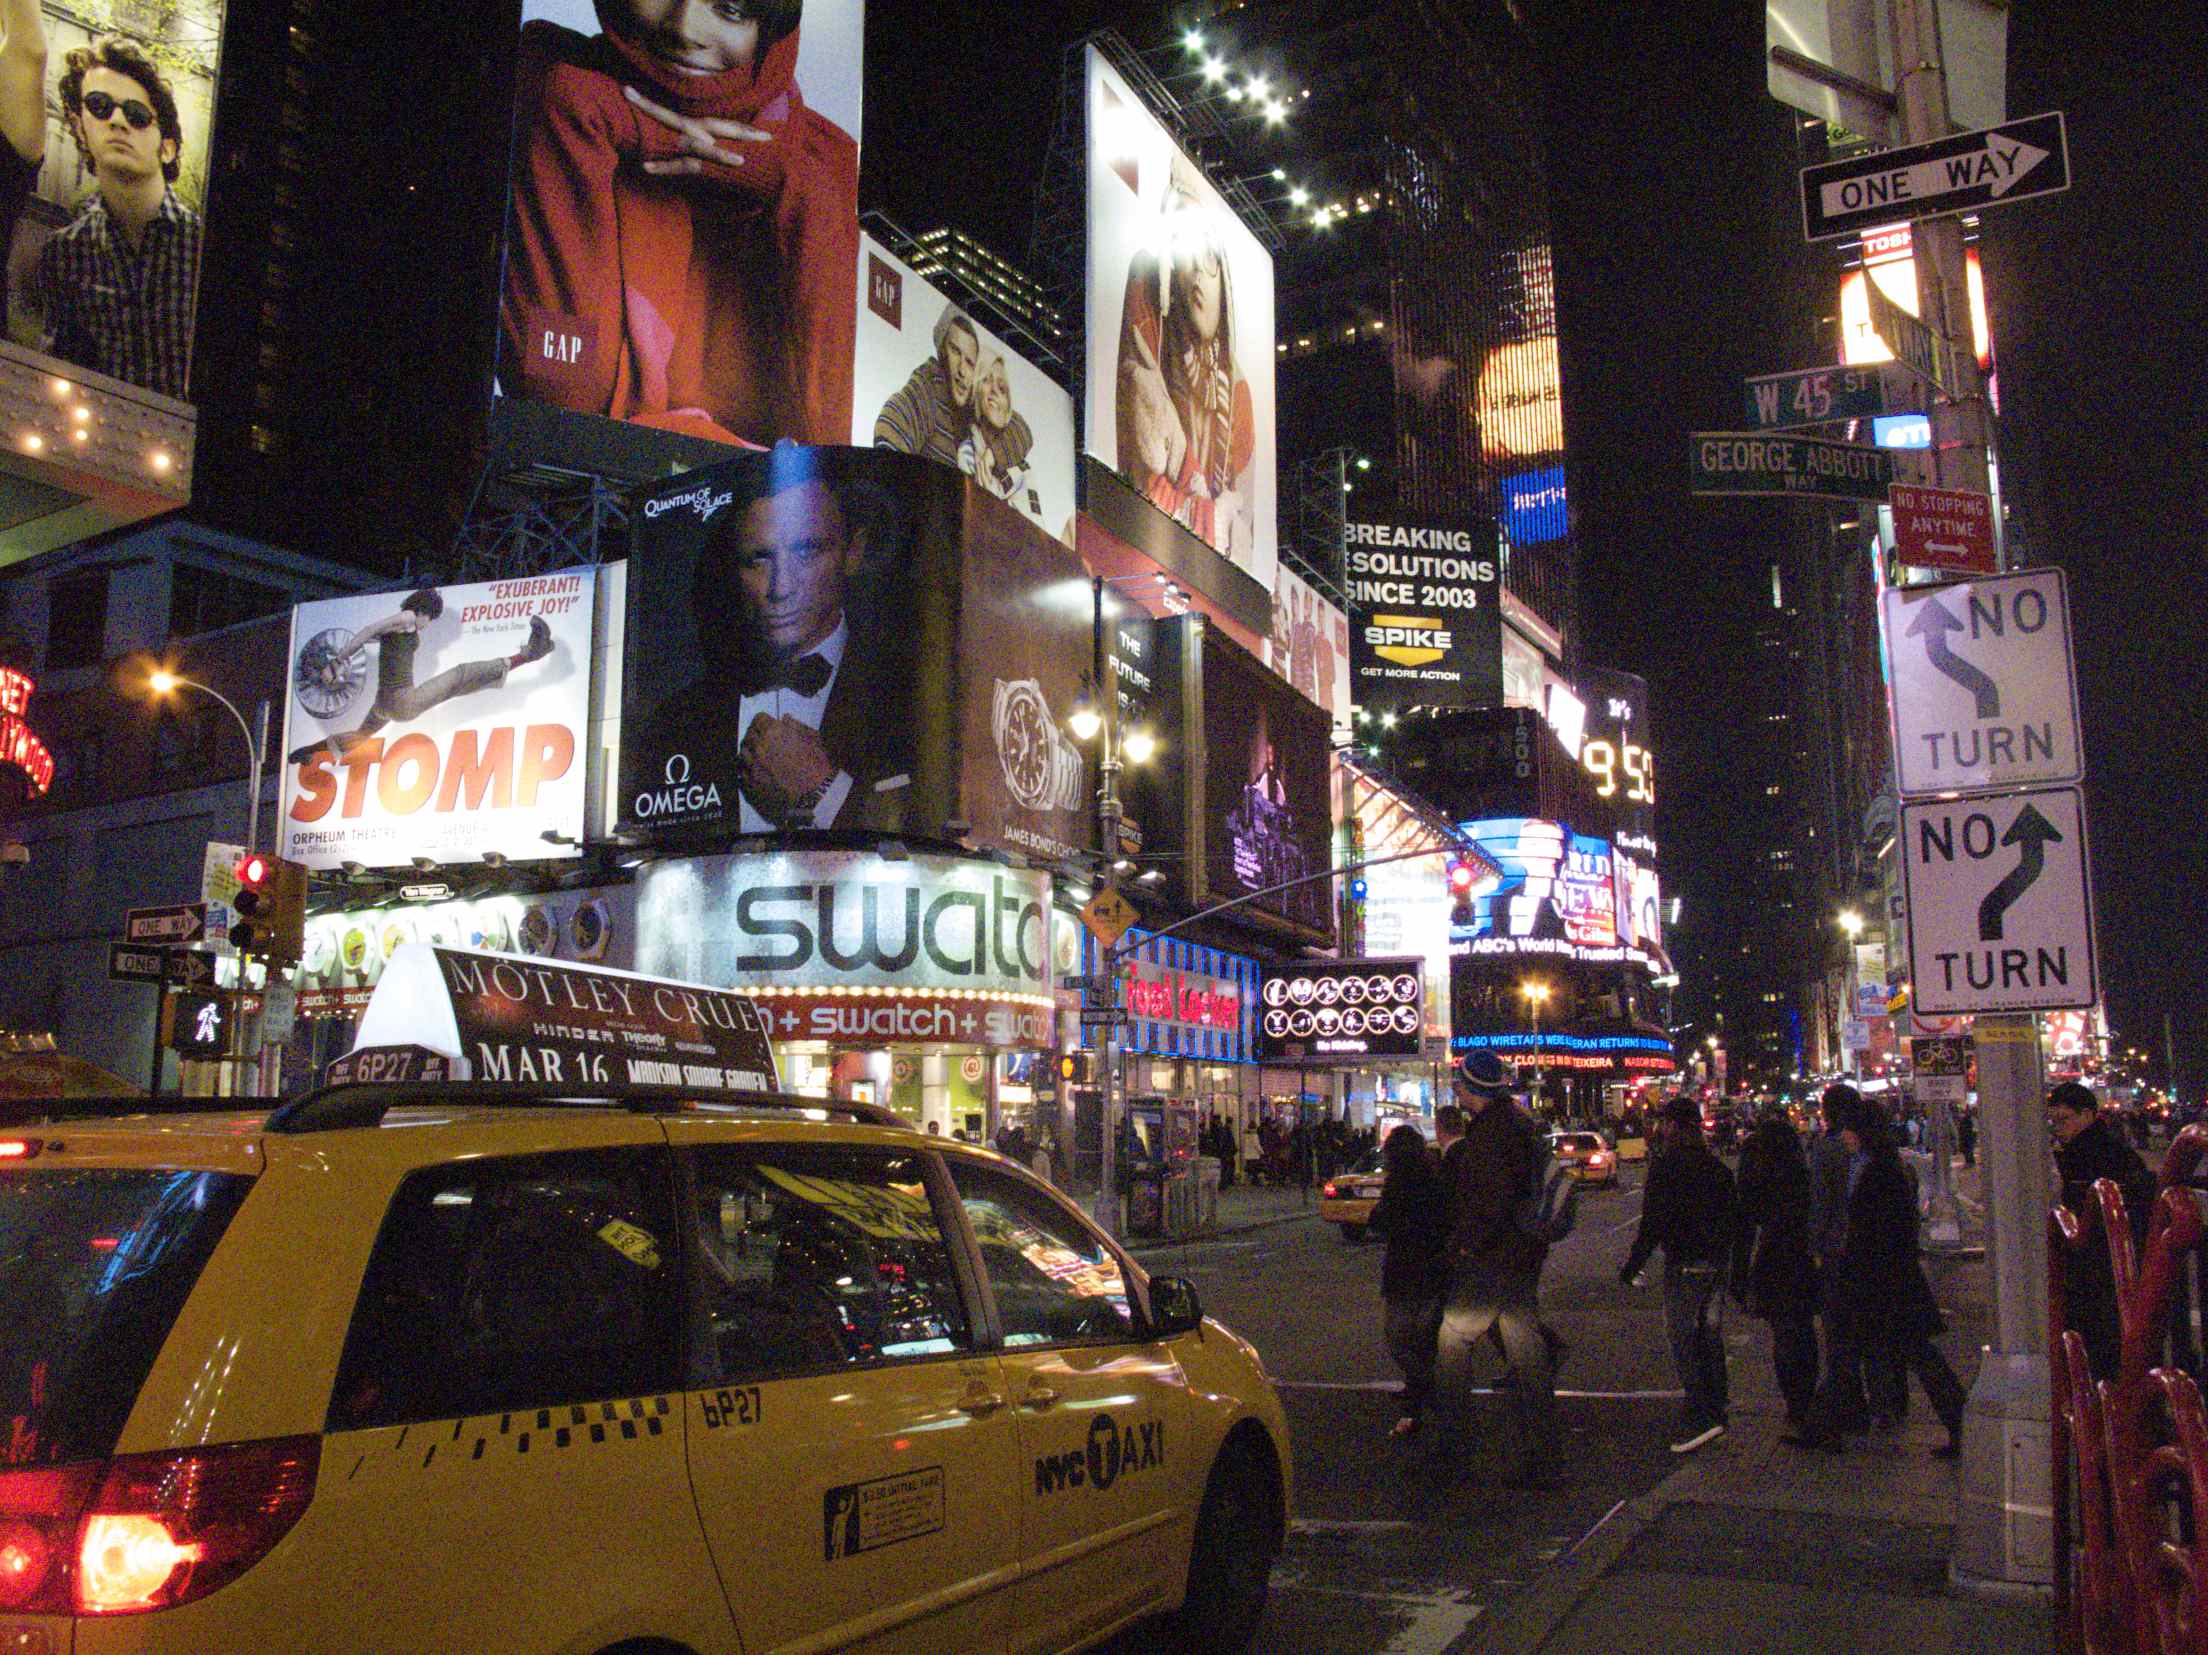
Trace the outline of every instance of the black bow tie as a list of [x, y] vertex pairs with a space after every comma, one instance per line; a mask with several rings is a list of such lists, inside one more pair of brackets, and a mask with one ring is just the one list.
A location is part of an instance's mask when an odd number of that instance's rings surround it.
[[764, 663], [740, 684], [740, 693], [746, 696], [760, 695], [786, 688], [806, 698], [818, 695], [828, 684], [836, 669], [822, 654], [813, 653], [792, 660]]

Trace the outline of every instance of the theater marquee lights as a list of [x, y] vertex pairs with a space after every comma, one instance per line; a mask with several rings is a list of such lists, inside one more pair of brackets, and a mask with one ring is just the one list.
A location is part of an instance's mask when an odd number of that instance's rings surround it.
[[32, 731], [26, 721], [28, 702], [36, 682], [28, 675], [11, 668], [0, 668], [0, 764], [16, 769], [26, 777], [31, 797], [43, 795], [50, 789], [54, 774], [54, 761], [44, 742]]

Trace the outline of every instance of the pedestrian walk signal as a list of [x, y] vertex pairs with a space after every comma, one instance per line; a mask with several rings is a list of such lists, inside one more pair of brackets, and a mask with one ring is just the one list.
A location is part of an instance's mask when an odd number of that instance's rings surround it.
[[231, 942], [241, 956], [282, 964], [295, 963], [302, 955], [308, 872], [303, 864], [255, 853], [242, 857], [234, 867], [239, 889], [231, 904], [235, 914], [230, 933]]

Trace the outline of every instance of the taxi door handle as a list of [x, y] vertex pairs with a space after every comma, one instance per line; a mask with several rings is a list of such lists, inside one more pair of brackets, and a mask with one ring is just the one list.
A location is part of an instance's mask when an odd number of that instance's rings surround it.
[[1037, 1382], [1030, 1385], [1023, 1399], [1023, 1405], [1038, 1409], [1044, 1409], [1058, 1401], [1061, 1393], [1044, 1383]]
[[1004, 1397], [983, 1387], [977, 1386], [965, 1393], [958, 1403], [959, 1410], [977, 1418], [984, 1418], [1005, 1406]]

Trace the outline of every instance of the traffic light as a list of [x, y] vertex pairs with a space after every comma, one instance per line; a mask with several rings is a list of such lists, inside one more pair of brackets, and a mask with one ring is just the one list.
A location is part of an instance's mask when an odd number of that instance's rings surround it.
[[1473, 924], [1472, 901], [1472, 890], [1477, 881], [1477, 874], [1471, 863], [1461, 858], [1452, 857], [1447, 864], [1447, 884], [1452, 903], [1451, 914], [1451, 925], [1462, 929]]
[[1058, 1059], [1058, 1073], [1062, 1083], [1071, 1086], [1084, 1086], [1092, 1083], [1092, 1054], [1085, 1051], [1064, 1053]]
[[236, 915], [229, 940], [241, 956], [256, 957], [273, 964], [294, 964], [302, 954], [308, 872], [302, 864], [253, 852], [241, 858], [235, 868], [239, 888], [232, 905]]

